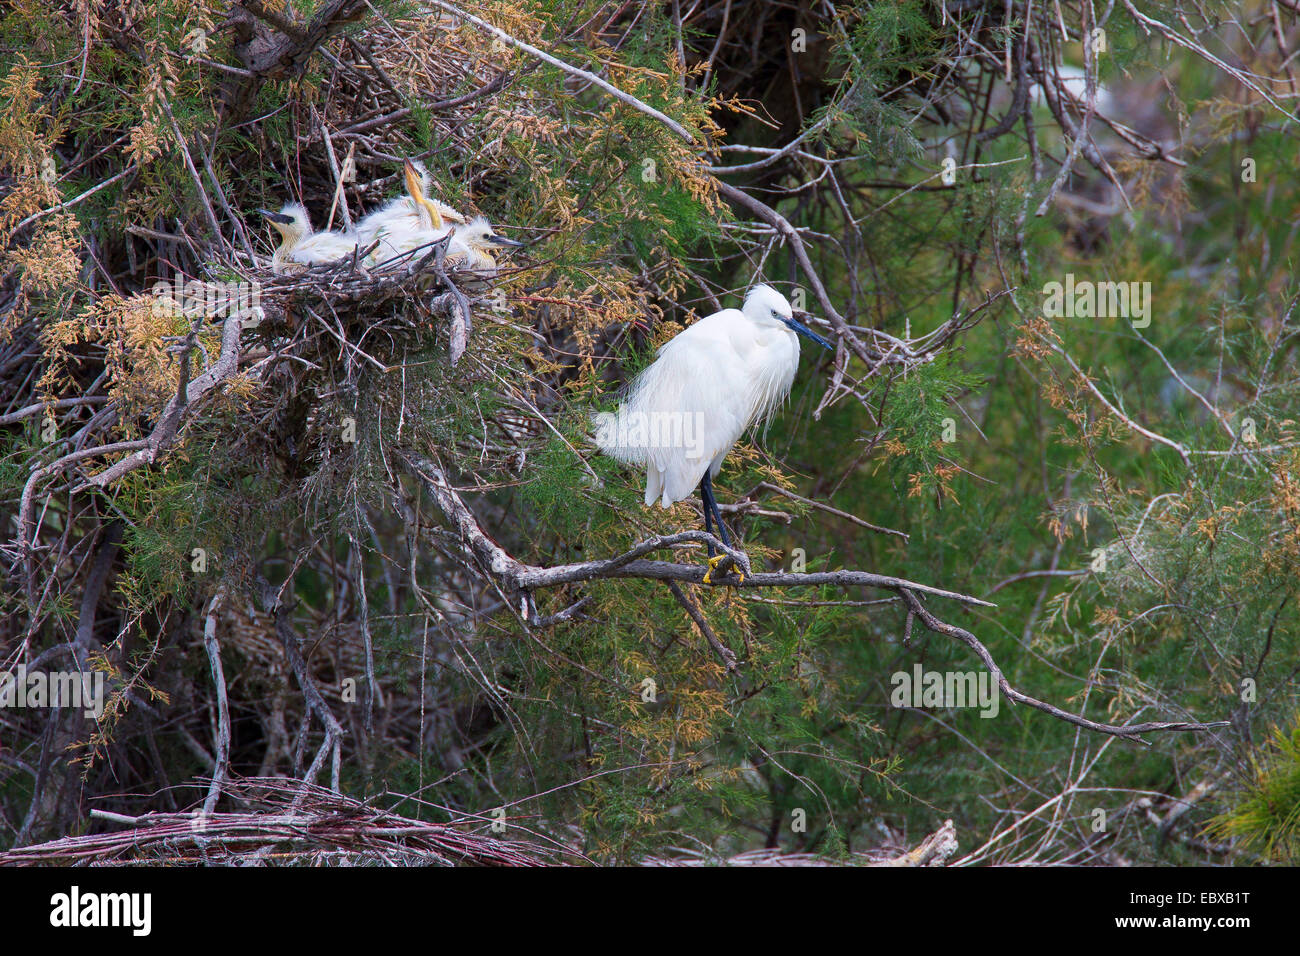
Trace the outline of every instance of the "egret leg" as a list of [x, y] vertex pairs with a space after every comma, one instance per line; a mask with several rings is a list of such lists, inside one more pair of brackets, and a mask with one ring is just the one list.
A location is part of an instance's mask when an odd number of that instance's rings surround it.
[[[703, 502], [704, 528], [707, 534], [712, 534], [713, 530], [712, 513], [709, 503], [709, 492], [706, 492], [706, 483], [710, 481], [706, 472], [705, 480], [701, 482], [701, 495]], [[709, 559], [713, 558], [715, 554], [715, 549], [711, 540], [706, 542], [706, 548]]]
[[710, 530], [709, 514], [712, 514], [718, 526], [719, 536], [725, 545], [730, 547], [731, 543], [728, 532], [722, 518], [713, 492], [711, 475], [706, 471], [700, 486], [705, 508], [706, 524], [706, 530]]
[[[706, 532], [712, 532], [712, 522], [716, 521], [719, 536], [726, 547], [732, 547], [729, 534], [720, 512], [713, 492], [711, 474], [706, 470], [700, 485], [701, 496], [704, 504], [705, 526]], [[703, 582], [707, 584], [711, 582], [710, 577], [712, 572], [725, 555], [715, 555], [713, 546], [709, 542], [707, 549], [709, 555], [708, 562], [709, 568], [704, 577]], [[743, 573], [737, 569], [738, 574], [743, 581]]]

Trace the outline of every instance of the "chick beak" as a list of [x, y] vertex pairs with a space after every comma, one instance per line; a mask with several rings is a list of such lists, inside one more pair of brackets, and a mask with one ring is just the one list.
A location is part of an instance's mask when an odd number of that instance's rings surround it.
[[404, 180], [408, 194], [418, 203], [424, 202], [423, 188], [420, 176], [413, 163], [409, 159], [404, 159]]
[[435, 204], [425, 197], [420, 173], [409, 159], [404, 159], [404, 179], [407, 191], [417, 208], [423, 207], [428, 214], [433, 228], [438, 231], [444, 228], [443, 219]]

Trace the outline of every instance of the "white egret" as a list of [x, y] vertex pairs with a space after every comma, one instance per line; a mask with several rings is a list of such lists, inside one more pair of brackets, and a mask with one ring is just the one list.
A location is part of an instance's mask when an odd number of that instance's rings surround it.
[[307, 210], [301, 204], [289, 203], [278, 214], [265, 209], [258, 210], [281, 235], [281, 243], [272, 255], [272, 269], [278, 274], [295, 272], [312, 265], [337, 261], [351, 255], [356, 248], [356, 239], [354, 235], [335, 232], [313, 232]]
[[[769, 421], [789, 392], [799, 362], [799, 334], [832, 351], [835, 347], [800, 321], [807, 314], [795, 312], [786, 298], [773, 288], [759, 284], [748, 291], [741, 310], [727, 309], [707, 316], [673, 337], [659, 349], [656, 360], [633, 380], [618, 413], [597, 415], [597, 445], [607, 454], [626, 463], [646, 468], [645, 505], [658, 501], [664, 509], [690, 495], [698, 485], [702, 499], [706, 532], [711, 533], [714, 520], [723, 544], [732, 546], [714, 496], [712, 483], [731, 448], [751, 424]], [[706, 584], [721, 558], [710, 543]]]

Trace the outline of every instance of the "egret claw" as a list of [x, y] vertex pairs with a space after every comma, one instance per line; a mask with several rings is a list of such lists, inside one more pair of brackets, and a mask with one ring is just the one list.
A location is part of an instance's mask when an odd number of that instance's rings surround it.
[[[711, 577], [712, 573], [716, 570], [717, 564], [729, 555], [719, 554], [707, 559], [708, 567], [703, 579], [703, 583], [708, 584], [712, 584]], [[738, 566], [735, 566], [733, 561], [734, 571], [738, 579], [738, 583], [743, 583], [745, 576]]]

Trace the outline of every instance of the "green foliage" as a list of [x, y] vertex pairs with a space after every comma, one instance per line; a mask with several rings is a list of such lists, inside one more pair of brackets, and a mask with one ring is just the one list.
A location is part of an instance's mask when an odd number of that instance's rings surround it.
[[[1272, 859], [1296, 860], [1300, 796], [1300, 729], [1277, 733], [1261, 755], [1225, 737], [1157, 737], [1149, 749], [1107, 744], [1037, 711], [907, 710], [890, 707], [891, 676], [902, 670], [981, 670], [967, 645], [922, 628], [880, 590], [807, 587], [743, 592], [683, 585], [684, 603], [659, 581], [607, 579], [528, 595], [542, 617], [582, 607], [556, 627], [534, 623], [472, 563], [438, 577], [463, 554], [463, 534], [426, 505], [415, 528], [402, 510], [425, 493], [393, 457], [400, 448], [437, 458], [495, 540], [523, 562], [551, 565], [619, 554], [648, 537], [699, 525], [696, 505], [644, 509], [640, 473], [591, 452], [589, 412], [617, 403], [609, 368], [584, 365], [598, 340], [624, 380], [642, 369], [700, 292], [741, 287], [760, 269], [773, 281], [807, 281], [788, 241], [770, 232], [723, 229], [731, 214], [700, 170], [703, 154], [650, 118], [553, 67], [483, 59], [511, 75], [507, 93], [454, 122], [414, 94], [396, 141], [376, 143], [372, 173], [399, 151], [423, 152], [445, 199], [536, 235], [523, 267], [500, 281], [511, 308], [489, 316], [476, 291], [472, 352], [453, 370], [443, 328], [410, 303], [400, 334], [367, 312], [312, 321], [366, 343], [374, 361], [358, 360], [328, 337], [303, 374], [206, 403], [161, 462], [86, 500], [124, 526], [124, 562], [114, 576], [135, 669], [208, 680], [192, 622], [218, 580], [231, 586], [231, 613], [246, 614], [255, 574], [282, 583], [311, 668], [349, 728], [343, 787], [427, 820], [511, 804], [531, 825], [576, 824], [590, 856], [615, 863], [701, 844], [723, 854], [769, 844], [842, 858], [889, 827], [914, 836], [952, 816], [964, 840], [986, 837], [1087, 777], [1098, 804], [1130, 811], [1132, 793], [1169, 793], [1202, 767], [1254, 761], [1249, 785], [1192, 811], [1214, 834]], [[982, 143], [914, 97], [976, 80], [1010, 96], [1000, 70], [958, 57], [959, 36], [927, 0], [845, 4], [820, 35], [829, 65], [802, 119], [829, 165], [797, 158], [742, 182], [797, 227], [831, 298], [863, 332], [923, 335], [954, 316], [987, 310], [939, 356], [898, 373], [895, 353], [869, 368], [805, 354], [789, 407], [731, 452], [717, 484], [724, 505], [765, 482], [833, 507], [831, 512], [763, 491], [731, 524], [757, 570], [861, 568], [943, 587], [991, 602], [974, 609], [932, 595], [926, 606], [981, 638], [1017, 687], [1093, 718], [1291, 720], [1300, 637], [1300, 461], [1295, 455], [1294, 209], [1284, 188], [1296, 146], [1290, 131], [1257, 121], [1258, 102], [1227, 98], [1219, 71], [1151, 38], [1116, 10], [1102, 79], [1118, 84], [1159, 66], [1175, 81], [1162, 120], [1182, 130], [1181, 109], [1203, 108], [1186, 168], [1144, 161], [1120, 169], [1133, 208], [1118, 216], [1032, 215], [1068, 146], [1037, 106], [1039, 178], [1020, 132]], [[128, 225], [206, 230], [206, 211], [170, 124], [192, 143], [216, 123], [221, 96], [212, 71], [177, 51], [205, 8], [164, 1], [150, 6], [136, 42], [90, 44], [84, 83], [46, 88], [61, 156], [138, 148], [137, 170], [75, 206], [85, 237], [113, 249]], [[606, 69], [620, 87], [714, 143], [771, 143], [769, 127], [714, 98], [720, 76], [698, 91], [670, 67], [678, 37], [668, 6], [646, 7], [626, 36], [569, 29], [597, 18], [601, 5], [548, 0], [490, 10], [582, 68]], [[250, 121], [207, 143], [215, 175], [238, 209], [323, 193], [320, 156], [304, 158], [304, 116], [340, 102], [322, 95], [335, 67], [313, 56], [301, 78], [265, 83]], [[1045, 284], [1066, 274], [1154, 284], [1153, 323], [1058, 318], [1033, 338]], [[357, 713], [338, 700], [338, 683], [364, 666], [347, 656], [361, 612], [328, 619], [360, 590], [394, 732], [360, 753]], [[7, 47], [80, 69], [83, 40], [76, 20], [27, 3], [3, 15]], [[268, 666], [232, 626], [232, 694], [251, 711], [290, 683], [282, 658]], [[34, 464], [51, 459], [33, 417], [0, 439], [0, 484], [16, 498]], [[1159, 845], [1140, 830], [1115, 835], [1116, 850], [1135, 862], [1181, 861], [1192, 849]], [[74, 632], [80, 608], [69, 590], [44, 604], [41, 638]], [[79, 282], [35, 301], [40, 328], [91, 301]], [[86, 519], [60, 490], [39, 518], [48, 536]], [[968, 151], [958, 183], [941, 189], [933, 177], [948, 143]], [[57, 186], [66, 201], [104, 179], [90, 162]], [[206, 773], [177, 739], [162, 739], [168, 765]], [[1183, 456], [1135, 431], [1130, 421], [1206, 455]], [[1264, 180], [1252, 193], [1238, 175], [1247, 146]], [[723, 670], [709, 637], [744, 657], [739, 674]], [[1269, 690], [1245, 710], [1236, 696], [1245, 675]], [[297, 314], [256, 341], [267, 352], [280, 348]], [[1065, 801], [1050, 825], [1078, 826], [1083, 807]], [[215, 33], [207, 58], [233, 63], [229, 37]], [[423, 11], [408, 0], [384, 0], [387, 19]], [[88, 366], [115, 342], [116, 331], [77, 355]], [[0, 778], [5, 810], [29, 791]], [[1016, 24], [994, 23], [985, 37], [998, 49]], [[195, 547], [212, 556], [207, 578], [190, 567]], [[248, 443], [251, 432], [284, 440], [269, 451]], [[455, 92], [476, 90], [480, 77], [466, 70]], [[0, 606], [19, 613], [28, 599], [15, 591]], [[836, 511], [907, 534], [882, 534]], [[146, 413], [122, 426], [147, 435]], [[184, 654], [176, 669], [150, 655]], [[1085, 383], [1052, 346], [1078, 360]], [[1259, 436], [1243, 451], [1246, 418]], [[523, 413], [543, 403], [545, 424]]]
[[910, 485], [909, 494], [919, 495], [934, 491], [946, 492], [952, 477], [951, 459], [943, 448], [967, 422], [957, 423], [962, 413], [954, 407], [955, 400], [983, 383], [980, 376], [963, 370], [951, 361], [941, 360], [921, 366], [896, 383], [886, 423], [903, 449], [892, 465], [896, 478], [908, 477]]
[[1234, 806], [1210, 822], [1209, 831], [1222, 838], [1237, 838], [1246, 847], [1279, 862], [1293, 864], [1300, 859], [1300, 723], [1293, 722], [1291, 731], [1276, 727], [1266, 749], [1254, 762], [1252, 776]]
[[589, 519], [582, 509], [573, 507], [575, 491], [591, 480], [572, 446], [558, 436], [552, 438], [540, 455], [533, 455], [529, 461], [529, 480], [522, 485], [520, 497], [531, 515], [539, 524], [562, 536], [571, 536], [586, 524]]

